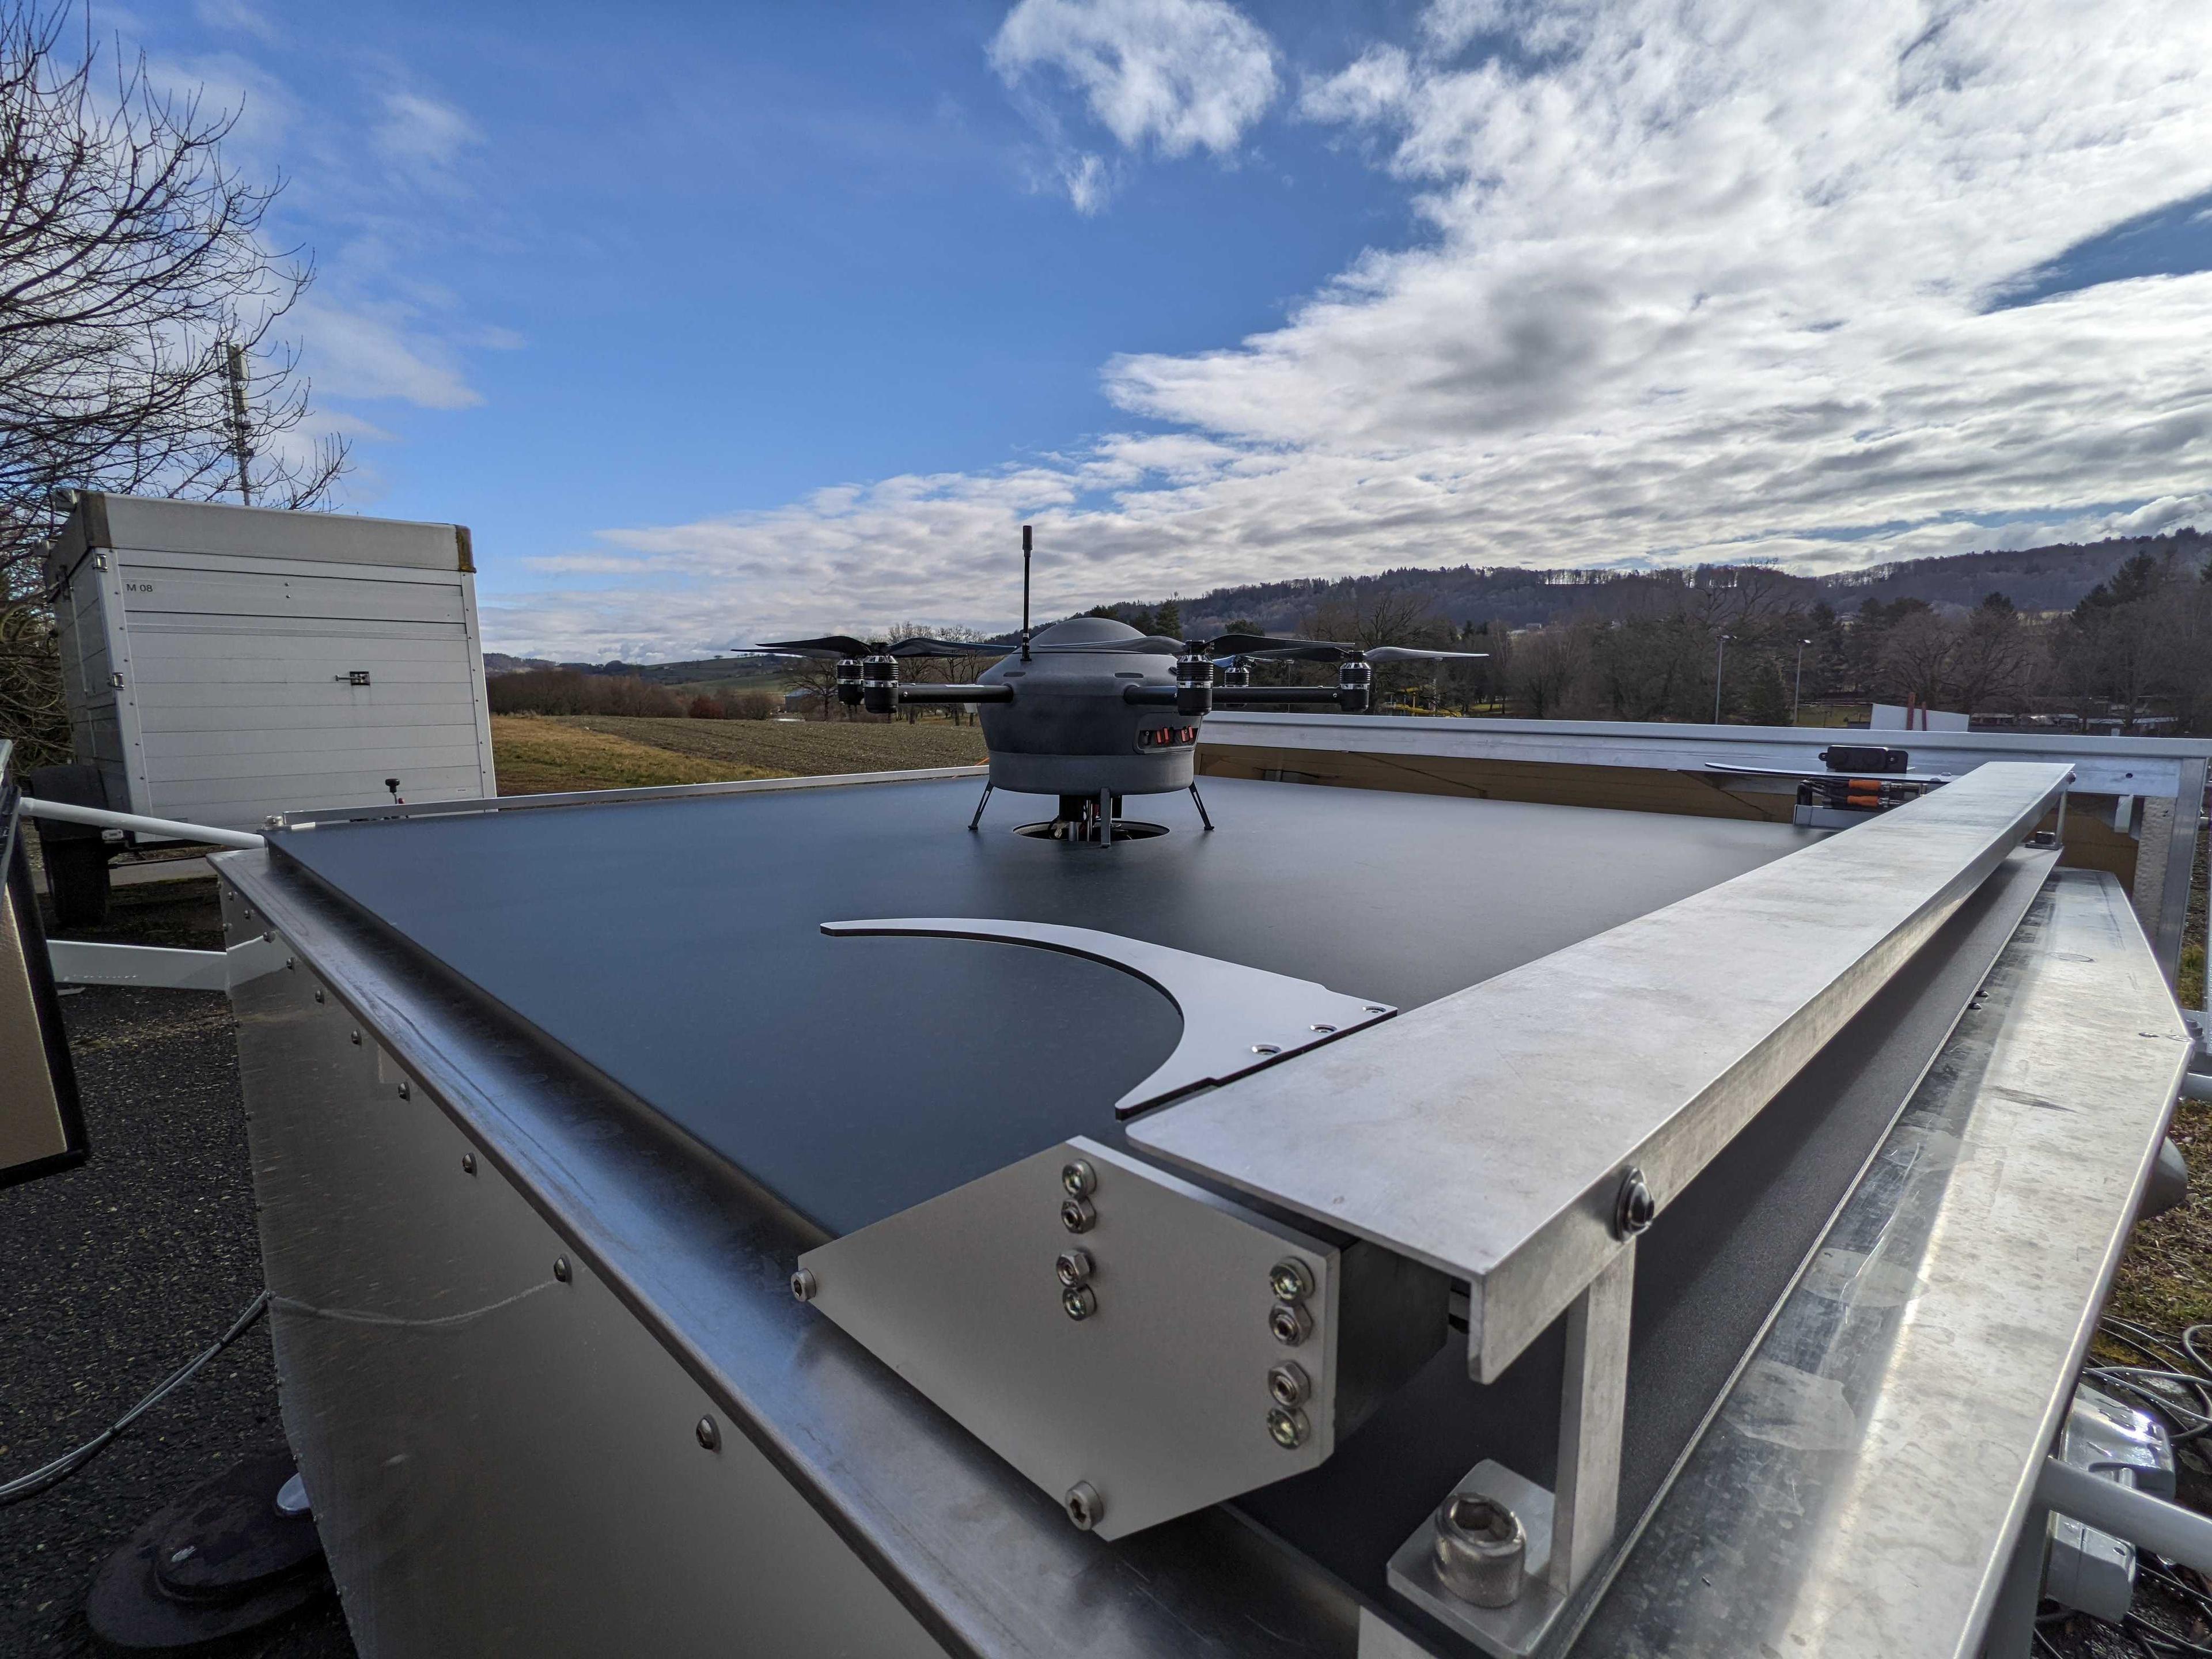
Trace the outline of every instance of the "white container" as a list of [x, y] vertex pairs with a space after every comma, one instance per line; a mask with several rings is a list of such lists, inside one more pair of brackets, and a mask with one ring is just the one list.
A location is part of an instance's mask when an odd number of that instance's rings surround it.
[[469, 532], [463, 526], [88, 493], [80, 497], [49, 558], [76, 760], [99, 766], [111, 808], [217, 826], [258, 830], [269, 815], [309, 807], [362, 806], [391, 800], [390, 778], [409, 802], [490, 797], [495, 790]]

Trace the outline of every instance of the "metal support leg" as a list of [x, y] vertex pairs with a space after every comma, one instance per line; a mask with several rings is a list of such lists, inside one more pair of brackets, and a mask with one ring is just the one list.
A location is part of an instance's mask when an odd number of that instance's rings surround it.
[[994, 786], [988, 781], [968, 827], [971, 832], [976, 830], [985, 808], [994, 792]]
[[1189, 787], [1189, 793], [1200, 817], [1205, 831], [1211, 832], [1214, 827], [1194, 781]]
[[2045, 1504], [2031, 1502], [2010, 1561], [1997, 1591], [1982, 1650], [1984, 1659], [2030, 1659], [2035, 1615], [2041, 1595], [2051, 1511]]
[[1635, 1250], [1632, 1239], [1594, 1279], [1569, 1310], [1552, 1547], [1545, 1577], [1564, 1595], [1574, 1590], [1612, 1545], [1616, 1529]]
[[1113, 795], [1109, 789], [1100, 793], [1098, 805], [1101, 845], [1110, 845], [1113, 839]]

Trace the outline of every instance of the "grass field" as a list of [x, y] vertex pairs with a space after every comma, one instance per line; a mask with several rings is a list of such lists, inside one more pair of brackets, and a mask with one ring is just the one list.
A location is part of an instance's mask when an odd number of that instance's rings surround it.
[[979, 728], [939, 720], [924, 722], [735, 721], [590, 716], [514, 716], [493, 717], [493, 741], [501, 793], [509, 795], [980, 764], [986, 754]]

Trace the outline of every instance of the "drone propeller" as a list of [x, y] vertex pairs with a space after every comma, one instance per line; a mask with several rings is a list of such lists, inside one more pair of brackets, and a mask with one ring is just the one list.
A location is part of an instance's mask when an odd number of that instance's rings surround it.
[[1302, 660], [1321, 662], [1339, 662], [1360, 659], [1380, 664], [1410, 661], [1477, 659], [1488, 654], [1395, 646], [1360, 647], [1348, 643], [1307, 641], [1276, 641], [1249, 644], [1244, 642], [1254, 636], [1228, 636], [1238, 641], [1232, 648], [1235, 653], [1272, 660]]
[[1369, 647], [1361, 653], [1368, 661], [1384, 663], [1416, 660], [1469, 660], [1487, 659], [1487, 653], [1471, 653], [1389, 646]]
[[[1231, 656], [1289, 652], [1314, 647], [1316, 642], [1290, 638], [1252, 634], [1232, 633], [1217, 636], [1209, 641], [1193, 641], [1198, 647], [1206, 651]], [[1338, 651], [1346, 647], [1329, 647], [1330, 651]]]
[[758, 643], [748, 648], [757, 652], [846, 659], [861, 658], [872, 653], [880, 647], [868, 641], [845, 635], [829, 635], [811, 639]]
[[940, 658], [998, 657], [1008, 654], [1018, 647], [942, 640], [923, 636], [913, 636], [893, 642], [888, 648], [888, 654], [896, 658], [937, 657]]

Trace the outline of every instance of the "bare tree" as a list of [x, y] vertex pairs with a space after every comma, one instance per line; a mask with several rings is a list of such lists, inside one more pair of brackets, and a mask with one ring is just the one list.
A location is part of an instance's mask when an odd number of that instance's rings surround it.
[[221, 156], [236, 116], [155, 88], [143, 61], [115, 64], [112, 92], [94, 92], [100, 60], [87, 17], [82, 48], [65, 48], [74, 8], [46, 0], [0, 0], [0, 733], [25, 740], [30, 759], [45, 758], [68, 739], [42, 592], [41, 543], [59, 521], [58, 492], [76, 488], [202, 499], [242, 488], [249, 456], [257, 499], [289, 508], [320, 504], [346, 463], [343, 444], [288, 442], [307, 413], [307, 386], [271, 332], [313, 276], [308, 262], [265, 246], [259, 230], [278, 187], [249, 183]]

